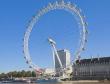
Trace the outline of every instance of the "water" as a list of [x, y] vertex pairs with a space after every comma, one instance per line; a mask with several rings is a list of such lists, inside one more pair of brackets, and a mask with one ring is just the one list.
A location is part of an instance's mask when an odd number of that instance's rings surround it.
[[0, 83], [1, 84], [110, 84], [110, 82], [97, 82], [99, 83], [93, 82], [65, 82], [61, 83]]

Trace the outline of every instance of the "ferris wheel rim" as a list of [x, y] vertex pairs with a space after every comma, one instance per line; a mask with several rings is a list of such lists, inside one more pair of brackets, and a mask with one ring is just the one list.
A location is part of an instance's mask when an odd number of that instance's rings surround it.
[[76, 59], [74, 60], [78, 59], [81, 53], [84, 49], [85, 48], [85, 44], [87, 41], [87, 24], [79, 9], [75, 6], [77, 5], [70, 4], [72, 3], [70, 2], [65, 3], [63, 0], [60, 2], [56, 2], [52, 4], [50, 2], [48, 6], [40, 10], [31, 20], [27, 27], [27, 29], [24, 36], [24, 40], [22, 41], [24, 41], [23, 46], [24, 50], [23, 48], [24, 52], [23, 50], [25, 61], [26, 59], [27, 64], [29, 64], [30, 68], [32, 68], [36, 70], [37, 69], [39, 69], [39, 67], [35, 64], [32, 62], [31, 56], [29, 50], [28, 44], [29, 42], [29, 38], [32, 30], [35, 24], [37, 24], [37, 22], [40, 18], [40, 17], [53, 10], [59, 9], [66, 10], [67, 11], [75, 14], [79, 17], [81, 25], [82, 25], [82, 30], [81, 35], [83, 36], [80, 36], [80, 46], [76, 51], [75, 55]]

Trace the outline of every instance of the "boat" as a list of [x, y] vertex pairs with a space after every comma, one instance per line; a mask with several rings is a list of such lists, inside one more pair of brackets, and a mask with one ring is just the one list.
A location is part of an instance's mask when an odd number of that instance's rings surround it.
[[17, 82], [24, 83], [30, 83], [31, 81], [27, 79], [21, 78], [16, 78], [11, 82], [15, 83]]
[[32, 81], [30, 80], [24, 79], [17, 78], [10, 80], [8, 80], [0, 81], [3, 83], [30, 83]]
[[7, 81], [1, 81], [1, 83], [12, 83], [12, 81], [11, 81], [5, 80]]
[[47, 83], [45, 82], [49, 83], [53, 83], [57, 82], [55, 83], [60, 82], [62, 81], [58, 78], [45, 78], [43, 79], [37, 79], [36, 83], [44, 83], [42, 82]]
[[13, 80], [12, 83], [30, 83], [30, 81], [26, 80]]

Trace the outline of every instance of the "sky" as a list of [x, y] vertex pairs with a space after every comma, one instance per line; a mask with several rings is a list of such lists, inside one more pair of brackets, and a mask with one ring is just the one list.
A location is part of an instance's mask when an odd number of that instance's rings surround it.
[[[33, 15], [37, 14], [38, 10], [48, 5], [49, 2], [54, 2], [57, 0], [0, 0], [0, 73], [5, 72], [7, 72], [17, 70], [24, 70], [22, 69], [29, 70], [28, 66], [25, 62], [24, 57], [23, 59], [24, 54], [22, 53], [23, 49], [23, 41], [24, 33], [26, 30], [26, 25], [27, 27], [29, 21], [32, 17]], [[69, 13], [63, 10], [56, 10], [48, 13], [41, 17], [39, 21], [32, 30], [29, 43], [29, 47], [31, 56], [34, 63], [41, 67], [52, 67], [53, 63], [52, 62], [52, 56], [51, 47], [48, 42], [46, 38], [51, 37], [56, 41], [57, 45], [56, 44], [57, 49], [66, 49], [70, 50], [71, 55], [74, 59], [74, 53], [78, 46], [79, 36], [79, 30], [77, 22], [73, 16]], [[81, 54], [81, 58], [91, 58], [91, 56], [96, 57], [100, 56], [101, 57], [106, 57], [110, 56], [110, 44], [109, 46], [110, 40], [110, 0], [65, 0], [66, 2], [69, 1], [76, 4], [78, 7], [82, 9], [82, 11], [86, 17], [86, 18], [88, 25], [88, 30], [89, 32], [88, 37], [88, 41], [86, 45], [86, 50]]]

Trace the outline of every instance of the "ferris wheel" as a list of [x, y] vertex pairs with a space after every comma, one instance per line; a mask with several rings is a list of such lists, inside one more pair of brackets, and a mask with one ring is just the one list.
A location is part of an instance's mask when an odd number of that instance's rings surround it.
[[37, 24], [38, 20], [39, 22], [40, 17], [51, 11], [58, 9], [59, 10], [63, 10], [68, 12], [72, 14], [76, 19], [79, 26], [80, 34], [79, 48], [77, 49], [74, 55], [75, 57], [74, 61], [80, 59], [81, 52], [85, 50], [85, 45], [87, 41], [87, 33], [88, 35], [87, 26], [87, 22], [86, 22], [84, 14], [81, 12], [81, 8], [80, 10], [76, 5], [71, 3], [72, 2], [66, 2], [63, 0], [59, 1], [57, 1], [53, 3], [50, 3], [45, 7], [38, 11], [36, 15], [32, 17], [31, 21], [29, 21], [26, 32], [25, 33], [23, 41], [23, 49], [24, 57], [26, 61], [26, 62], [29, 66], [29, 67], [34, 69], [36, 71], [40, 72], [41, 70], [41, 68], [32, 62], [32, 61], [29, 49], [29, 40], [31, 33], [32, 30], [35, 24]]

